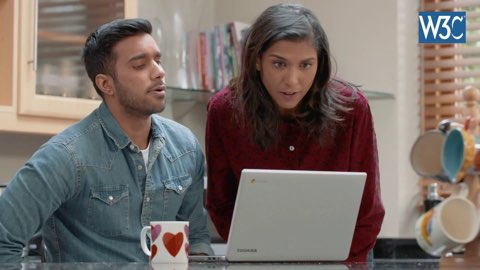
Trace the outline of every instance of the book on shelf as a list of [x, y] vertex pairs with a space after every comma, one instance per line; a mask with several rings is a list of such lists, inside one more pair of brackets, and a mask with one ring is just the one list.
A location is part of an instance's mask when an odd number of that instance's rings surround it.
[[210, 89], [210, 85], [208, 77], [208, 63], [207, 59], [209, 55], [207, 47], [207, 33], [205, 32], [200, 32], [199, 35], [199, 53], [198, 57], [200, 78], [202, 89]]
[[240, 67], [241, 60], [242, 54], [241, 56], [243, 44], [242, 43], [244, 42], [243, 37], [246, 36], [248, 29], [251, 25], [243, 22], [235, 21], [230, 23], [229, 22], [228, 26], [230, 29], [233, 50], [234, 52], [234, 74], [238, 74]]
[[233, 70], [233, 63], [232, 46], [230, 28], [229, 30], [228, 24], [221, 25], [220, 32], [223, 42], [223, 59], [224, 75], [222, 85], [222, 87], [226, 86], [230, 80], [230, 79], [234, 77]]
[[214, 68], [215, 66], [214, 73], [215, 89], [221, 89], [224, 81], [225, 74], [224, 71], [225, 70], [224, 65], [223, 41], [221, 34], [221, 26], [216, 25], [214, 28], [214, 34], [213, 39], [215, 44], [214, 48], [215, 62]]
[[230, 22], [225, 24], [216, 25], [211, 29], [201, 31], [194, 29], [186, 33], [187, 50], [186, 65], [186, 75], [188, 88], [192, 89], [208, 91], [219, 90], [227, 85], [231, 79], [237, 76], [240, 71], [241, 56], [243, 39], [250, 24], [239, 22]]
[[197, 55], [198, 33], [195, 29], [186, 33], [187, 48], [186, 57], [187, 87], [193, 89], [199, 89], [198, 79], [197, 73], [198, 75]]

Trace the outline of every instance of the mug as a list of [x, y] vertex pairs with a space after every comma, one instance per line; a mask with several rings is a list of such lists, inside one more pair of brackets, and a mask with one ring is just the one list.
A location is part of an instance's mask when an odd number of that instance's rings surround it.
[[451, 180], [451, 182], [458, 182], [474, 170], [475, 161], [475, 157], [478, 152], [476, 148], [474, 135], [467, 130], [463, 129], [451, 129], [445, 139], [442, 149], [442, 165], [446, 174]]
[[[190, 270], [191, 268], [188, 263], [174, 263], [170, 264], [166, 263], [158, 263], [156, 264], [151, 264], [149, 270]], [[213, 269], [209, 267], [204, 269]], [[203, 269], [205, 268], [200, 268]]]
[[438, 130], [432, 130], [426, 132], [418, 137], [412, 147], [410, 154], [410, 161], [413, 168], [418, 175], [428, 178], [433, 178], [445, 182], [450, 182], [450, 179], [445, 172], [442, 165], [442, 149], [446, 136], [444, 133]]
[[[150, 261], [152, 264], [157, 263], [165, 264], [188, 263], [189, 231], [189, 221], [152, 221], [149, 226], [143, 227], [140, 234], [140, 241], [143, 252], [150, 257]], [[150, 247], [147, 246], [147, 236], [149, 236], [150, 242]]]
[[470, 200], [464, 197], [452, 195], [422, 215], [417, 221], [415, 227], [415, 234], [417, 242], [422, 249], [429, 254], [435, 256], [440, 256], [451, 251], [458, 246], [468, 243], [474, 240], [479, 231], [480, 225], [476, 207]]

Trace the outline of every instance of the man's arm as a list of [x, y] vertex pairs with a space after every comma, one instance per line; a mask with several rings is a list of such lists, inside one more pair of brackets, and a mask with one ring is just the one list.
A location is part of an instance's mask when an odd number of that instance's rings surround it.
[[62, 150], [63, 146], [51, 145], [45, 145], [35, 153], [25, 166], [19, 170], [0, 197], [0, 262], [20, 262], [23, 248], [35, 233], [39, 232], [46, 221], [65, 199], [73, 188], [73, 185], [68, 187], [66, 179], [71, 179], [73, 182], [72, 164], [66, 152]]
[[205, 162], [202, 150], [200, 149], [200, 145], [196, 142], [195, 160], [196, 166], [196, 170], [192, 175], [192, 183], [186, 192], [183, 202], [178, 214], [178, 217], [183, 220], [188, 220], [190, 226], [189, 241], [189, 254], [197, 254], [213, 255], [214, 253], [210, 245], [210, 234], [208, 226], [208, 218], [207, 213], [204, 207], [204, 182]]

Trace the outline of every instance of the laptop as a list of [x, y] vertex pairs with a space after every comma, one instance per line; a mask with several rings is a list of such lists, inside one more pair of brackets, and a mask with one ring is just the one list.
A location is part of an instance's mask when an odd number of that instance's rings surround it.
[[191, 261], [263, 262], [314, 261], [343, 261], [348, 257], [367, 174], [363, 172], [342, 172], [320, 171], [288, 170], [243, 169], [241, 175], [229, 235], [225, 256], [190, 256]]
[[[227, 263], [223, 264], [213, 263], [205, 263], [200, 262], [196, 263], [190, 263], [184, 267], [188, 267], [188, 270], [290, 270], [294, 269], [303, 270], [349, 270], [349, 266], [339, 263], [335, 264], [313, 263], [309, 264], [303, 263], [238, 263]], [[152, 270], [163, 270], [167, 269], [165, 265], [159, 264], [154, 265], [150, 265]], [[359, 265], [357, 269], [371, 269], [367, 266]], [[181, 270], [180, 266], [176, 266], [176, 270]], [[166, 266], [172, 266], [171, 264]]]

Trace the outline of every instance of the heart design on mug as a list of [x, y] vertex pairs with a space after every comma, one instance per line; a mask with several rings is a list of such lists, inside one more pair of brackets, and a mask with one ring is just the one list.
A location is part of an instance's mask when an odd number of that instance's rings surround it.
[[151, 228], [151, 232], [152, 242], [155, 242], [156, 238], [157, 239], [161, 232], [161, 225], [159, 224], [155, 225], [152, 225]]
[[189, 227], [190, 226], [186, 225], [184, 227], [185, 234], [188, 239], [189, 237]]
[[155, 244], [153, 246], [152, 244], [151, 251], [151, 259], [153, 259], [157, 253], [158, 248], [157, 247]]
[[174, 257], [178, 254], [182, 246], [184, 235], [180, 232], [174, 235], [175, 234], [169, 233], [168, 232], [163, 235], [163, 240], [162, 238], [165, 247], [170, 254]]

